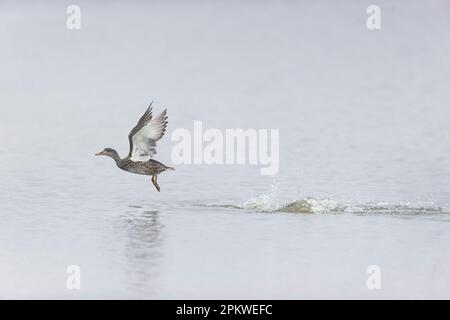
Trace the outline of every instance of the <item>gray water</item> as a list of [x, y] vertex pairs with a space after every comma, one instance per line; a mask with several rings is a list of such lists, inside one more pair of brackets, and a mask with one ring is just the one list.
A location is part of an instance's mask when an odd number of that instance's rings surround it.
[[[131, 3], [127, 4], [78, 1], [82, 14], [82, 30], [66, 30], [66, 3], [0, 2], [0, 259], [0, 298], [144, 298], [262, 298], [267, 299], [334, 298], [450, 298], [450, 202], [450, 59], [450, 2], [443, 1], [377, 1], [382, 11], [382, 30], [370, 31], [365, 27], [367, 3], [358, 1], [309, 3], [296, 1], [252, 3], [195, 1], [188, 5], [176, 2]], [[278, 128], [280, 132], [280, 172], [274, 177], [261, 176], [258, 165], [180, 165], [159, 177], [161, 193], [156, 192], [149, 178], [118, 170], [111, 159], [92, 156], [105, 147], [115, 147], [123, 157], [128, 153], [127, 134], [152, 99], [156, 113], [168, 107], [169, 126], [154, 158], [171, 166], [172, 132], [179, 127], [192, 130], [194, 120], [202, 120], [205, 128]], [[76, 264], [81, 270], [81, 290], [68, 290], [66, 268]], [[381, 271], [381, 290], [369, 290], [366, 284], [369, 265], [378, 265]]]

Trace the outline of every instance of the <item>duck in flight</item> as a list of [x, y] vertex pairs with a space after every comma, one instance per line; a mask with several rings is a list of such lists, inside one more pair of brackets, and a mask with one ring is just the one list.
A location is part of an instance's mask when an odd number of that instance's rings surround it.
[[129, 142], [130, 148], [128, 156], [122, 159], [114, 149], [110, 148], [106, 148], [102, 151], [96, 154], [96, 156], [104, 155], [113, 158], [120, 169], [129, 172], [144, 175], [151, 175], [153, 184], [159, 192], [160, 188], [157, 182], [157, 176], [161, 173], [167, 170], [176, 170], [155, 160], [151, 159], [156, 153], [156, 142], [162, 138], [165, 132], [167, 124], [167, 110], [165, 110], [153, 120], [152, 115], [152, 102], [136, 125], [129, 134]]

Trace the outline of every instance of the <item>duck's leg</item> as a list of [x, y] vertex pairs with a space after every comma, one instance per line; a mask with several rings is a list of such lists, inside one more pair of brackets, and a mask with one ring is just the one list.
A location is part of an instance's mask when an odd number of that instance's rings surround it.
[[156, 188], [158, 192], [160, 192], [160, 188], [157, 182], [157, 175], [153, 175], [152, 178], [152, 182]]

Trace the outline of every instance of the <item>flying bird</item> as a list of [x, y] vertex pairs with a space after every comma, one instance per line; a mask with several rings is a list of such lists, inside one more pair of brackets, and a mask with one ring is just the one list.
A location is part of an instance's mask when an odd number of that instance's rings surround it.
[[161, 173], [167, 170], [176, 170], [173, 168], [165, 165], [151, 158], [156, 154], [156, 144], [164, 135], [167, 125], [167, 109], [155, 118], [152, 118], [152, 102], [138, 122], [136, 126], [132, 129], [128, 136], [130, 148], [128, 156], [122, 159], [115, 150], [111, 148], [106, 148], [95, 155], [97, 156], [104, 155], [114, 159], [118, 167], [123, 170], [129, 172], [144, 175], [152, 175], [151, 181], [159, 192], [160, 188], [157, 182], [157, 176]]

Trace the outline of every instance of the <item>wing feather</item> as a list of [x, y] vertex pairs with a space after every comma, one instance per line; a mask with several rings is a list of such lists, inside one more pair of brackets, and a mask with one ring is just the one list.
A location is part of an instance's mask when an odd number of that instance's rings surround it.
[[130, 158], [133, 152], [133, 136], [140, 130], [150, 122], [152, 118], [152, 108], [153, 100], [145, 112], [141, 117], [136, 125], [130, 132], [128, 137], [129, 139], [129, 153], [128, 155]]
[[156, 149], [157, 141], [161, 139], [166, 131], [167, 123], [167, 110], [165, 110], [153, 120], [150, 116], [150, 120], [147, 121], [148, 117], [143, 123], [145, 123], [140, 127], [137, 125], [132, 131], [137, 128], [136, 132], [131, 136], [130, 141], [131, 146], [130, 157], [132, 161], [147, 161], [157, 153]]

